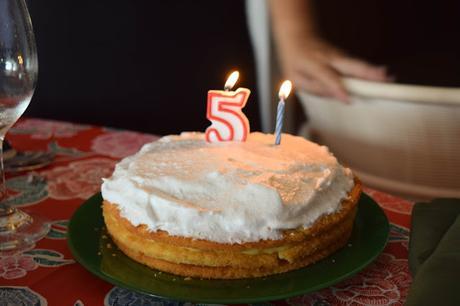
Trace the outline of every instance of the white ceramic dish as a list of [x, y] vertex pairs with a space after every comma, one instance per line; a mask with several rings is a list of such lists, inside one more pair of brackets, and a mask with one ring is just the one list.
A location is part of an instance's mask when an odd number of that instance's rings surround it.
[[306, 92], [297, 93], [309, 119], [309, 132], [312, 139], [328, 146], [341, 162], [351, 167], [366, 185], [413, 198], [460, 197], [460, 88], [446, 88], [378, 83], [345, 78], [345, 84], [351, 95], [351, 104], [347, 105], [334, 99], [312, 95]]

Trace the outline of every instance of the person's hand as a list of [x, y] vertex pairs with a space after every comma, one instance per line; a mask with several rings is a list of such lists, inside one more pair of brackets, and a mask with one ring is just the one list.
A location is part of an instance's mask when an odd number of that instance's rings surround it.
[[352, 77], [374, 81], [389, 81], [390, 79], [387, 74], [386, 68], [373, 65], [361, 60], [349, 56], [325, 42], [313, 37], [303, 37], [302, 42], [296, 41], [290, 41], [289, 45], [279, 46], [279, 55], [281, 67], [287, 78], [291, 79], [297, 88], [306, 90], [317, 95], [327, 96], [331, 96], [345, 102], [349, 100], [348, 92], [345, 88], [341, 79], [343, 77]]
[[384, 67], [378, 67], [349, 56], [322, 40], [316, 25], [312, 0], [269, 0], [269, 6], [271, 14], [272, 27], [281, 67], [286, 77], [290, 78], [297, 88], [304, 89], [315, 94], [335, 97], [343, 101], [348, 101], [348, 94], [341, 79], [343, 77], [352, 77], [375, 81], [388, 81], [389, 78]]

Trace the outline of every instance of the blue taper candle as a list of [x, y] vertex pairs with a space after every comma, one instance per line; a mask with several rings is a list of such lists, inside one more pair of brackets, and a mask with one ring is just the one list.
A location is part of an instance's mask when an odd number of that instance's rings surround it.
[[284, 116], [285, 108], [285, 100], [288, 96], [292, 88], [292, 84], [289, 80], [285, 80], [287, 81], [284, 81], [280, 88], [279, 95], [279, 99], [280, 99], [278, 103], [276, 120], [275, 135], [275, 145], [280, 145], [283, 125]]
[[276, 120], [275, 136], [276, 134], [275, 143], [277, 145], [279, 145], [281, 141], [281, 134], [282, 132], [284, 115], [285, 103], [283, 99], [281, 99], [278, 103]]

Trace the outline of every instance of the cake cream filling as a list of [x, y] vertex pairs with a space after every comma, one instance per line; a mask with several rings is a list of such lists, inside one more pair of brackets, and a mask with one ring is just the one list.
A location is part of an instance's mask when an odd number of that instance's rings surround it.
[[339, 209], [341, 201], [346, 198], [354, 183], [350, 170], [341, 166], [327, 148], [292, 135], [283, 134], [281, 146], [274, 146], [274, 135], [251, 132], [246, 142], [207, 143], [202, 133], [182, 133], [181, 135], [167, 136], [155, 142], [147, 144], [136, 154], [126, 158], [117, 164], [112, 177], [103, 180], [102, 189], [103, 198], [119, 207], [121, 214], [135, 226], [144, 224], [152, 231], [163, 230], [171, 235], [202, 239], [223, 243], [238, 243], [280, 238], [283, 230], [310, 226], [322, 215], [332, 213]]

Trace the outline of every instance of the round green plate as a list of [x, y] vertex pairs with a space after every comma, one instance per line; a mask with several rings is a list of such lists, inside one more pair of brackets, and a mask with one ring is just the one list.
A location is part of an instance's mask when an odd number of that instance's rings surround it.
[[352, 235], [348, 245], [331, 256], [308, 267], [291, 272], [262, 278], [235, 280], [210, 280], [188, 279], [151, 269], [128, 258], [116, 247], [105, 231], [101, 210], [102, 199], [100, 194], [96, 194], [85, 202], [74, 214], [69, 225], [68, 244], [76, 260], [87, 269], [99, 277], [115, 285], [140, 292], [163, 298], [200, 303], [252, 303], [282, 299], [315, 291], [332, 285], [357, 273], [374, 260], [385, 247], [389, 231], [389, 223], [381, 208], [367, 195], [363, 194], [359, 202], [358, 211]]

